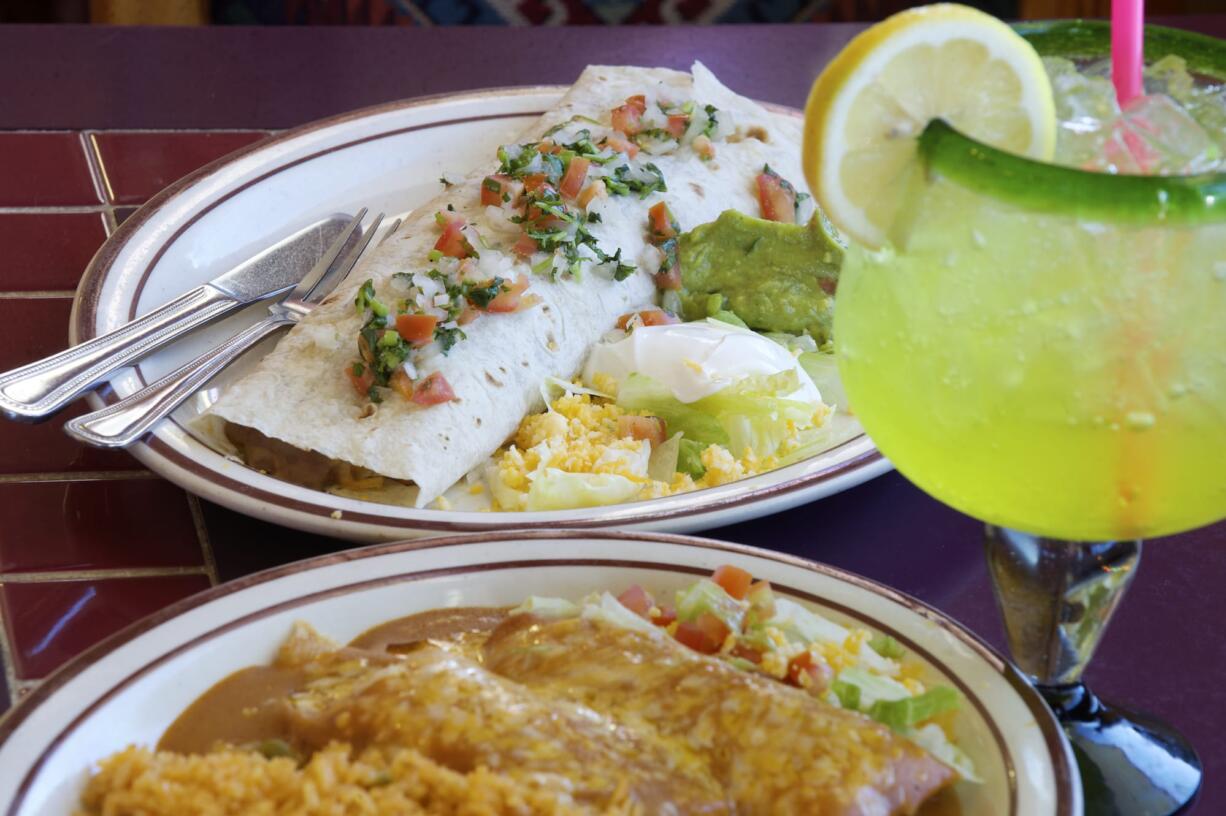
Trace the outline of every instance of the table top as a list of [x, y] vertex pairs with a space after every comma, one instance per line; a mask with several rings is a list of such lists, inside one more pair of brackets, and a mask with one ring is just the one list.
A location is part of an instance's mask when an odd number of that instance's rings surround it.
[[[73, 290], [91, 255], [117, 225], [163, 186], [214, 158], [281, 129], [353, 108], [416, 95], [502, 85], [569, 83], [587, 62], [657, 64], [683, 68], [700, 58], [738, 92], [764, 100], [799, 106], [819, 68], [856, 32], [852, 25], [600, 29], [427, 29], [293, 28], [121, 29], [79, 26], [0, 26], [0, 302], [0, 371], [64, 348]], [[348, 543], [271, 526], [197, 499], [145, 470], [127, 454], [84, 449], [59, 432], [64, 419], [83, 413], [81, 404], [39, 426], [0, 423], [0, 711], [76, 653], [149, 612], [213, 584], [278, 564], [347, 547]], [[1226, 642], [1215, 626], [1226, 612], [1226, 527], [1225, 523], [1146, 545], [1142, 568], [1086, 677], [1101, 696], [1165, 718], [1192, 739], [1208, 772], [1195, 813], [1226, 813]], [[770, 518], [708, 531], [712, 537], [782, 550], [863, 574], [930, 602], [1003, 649], [1003, 635], [982, 556], [982, 525], [930, 499], [895, 473], [851, 490]], [[1170, 23], [1226, 37], [1225, 15], [1180, 18]]]

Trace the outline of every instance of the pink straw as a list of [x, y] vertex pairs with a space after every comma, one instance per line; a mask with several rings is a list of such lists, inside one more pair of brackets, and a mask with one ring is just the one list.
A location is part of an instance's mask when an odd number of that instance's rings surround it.
[[1144, 0], [1113, 0], [1111, 28], [1112, 44], [1112, 78], [1121, 107], [1142, 93]]

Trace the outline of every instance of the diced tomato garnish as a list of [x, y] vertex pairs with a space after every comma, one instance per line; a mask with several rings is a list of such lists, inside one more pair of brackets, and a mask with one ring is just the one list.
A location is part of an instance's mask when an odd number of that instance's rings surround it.
[[730, 652], [730, 656], [744, 659], [756, 664], [761, 664], [763, 655], [760, 651], [744, 644], [737, 643]]
[[680, 230], [679, 224], [664, 201], [660, 201], [651, 207], [648, 214], [649, 218], [649, 232], [653, 243], [659, 243], [677, 236]]
[[400, 394], [404, 399], [411, 400], [414, 393], [414, 386], [412, 381], [403, 368], [398, 368], [390, 378], [389, 382], [390, 386]]
[[669, 312], [659, 309], [650, 309], [637, 312], [628, 313], [619, 317], [616, 324], [616, 328], [625, 330], [635, 315], [639, 317], [641, 325], [648, 326], [669, 325], [679, 323], [679, 318]]
[[833, 678], [833, 671], [830, 666], [823, 661], [816, 660], [810, 651], [806, 650], [792, 658], [788, 665], [786, 679], [788, 683], [815, 693], [821, 693], [825, 691]]
[[472, 307], [466, 307], [461, 313], [457, 320], [457, 325], [466, 325], [471, 323], [479, 317], [482, 311]]
[[744, 600], [753, 581], [752, 575], [747, 571], [731, 565], [724, 565], [717, 568], [712, 575], [712, 581], [723, 588], [730, 596], [738, 600]]
[[632, 95], [625, 100], [625, 104], [636, 109], [641, 114], [646, 112], [646, 99], [645, 95], [639, 94], [637, 95]]
[[690, 119], [689, 115], [683, 114], [669, 115], [665, 129], [675, 138], [680, 139], [685, 132], [689, 124]]
[[473, 255], [473, 248], [462, 231], [466, 224], [464, 218], [455, 213], [448, 211], [436, 213], [436, 220], [444, 230], [433, 248], [450, 257], [463, 258]]
[[710, 654], [719, 651], [728, 635], [729, 631], [722, 621], [709, 613], [703, 613], [694, 621], [680, 623], [675, 631], [674, 636], [679, 642], [701, 653]]
[[425, 406], [433, 405], [454, 400], [456, 397], [449, 383], [440, 372], [434, 372], [421, 381], [416, 383], [412, 399], [414, 403]]
[[680, 290], [682, 286], [681, 270], [675, 266], [666, 272], [657, 273], [654, 278], [657, 288], [663, 290]]
[[486, 176], [482, 184], [481, 193], [481, 205], [486, 206], [502, 206], [509, 203], [513, 206], [517, 205], [524, 189], [523, 183], [508, 176], [500, 174]]
[[375, 375], [373, 369], [367, 365], [362, 365], [362, 374], [357, 374], [354, 370], [356, 366], [352, 364], [346, 367], [344, 371], [355, 391], [360, 397], [365, 398], [368, 396], [370, 388], [375, 383]]
[[424, 314], [402, 314], [396, 316], [396, 330], [405, 341], [415, 345], [422, 345], [431, 342], [438, 320], [437, 316]]
[[676, 612], [675, 608], [669, 605], [661, 605], [657, 607], [657, 613], [650, 618], [652, 623], [659, 626], [668, 626], [676, 620]]
[[763, 219], [786, 223], [795, 223], [795, 193], [785, 187], [785, 183], [781, 177], [774, 173], [762, 172], [756, 178], [759, 201]]
[[503, 313], [517, 311], [521, 304], [521, 297], [530, 284], [526, 276], [521, 275], [509, 289], [505, 290], [492, 299], [486, 308], [488, 312]]
[[525, 192], [535, 193], [540, 191], [549, 186], [549, 179], [547, 175], [542, 173], [527, 175], [523, 180]]
[[559, 186], [559, 193], [566, 198], [573, 199], [580, 193], [588, 170], [591, 163], [589, 159], [577, 156], [572, 158], [562, 179]]
[[512, 252], [521, 258], [525, 258], [538, 251], [539, 247], [536, 241], [526, 234], [523, 234], [511, 248]]
[[633, 136], [641, 130], [641, 119], [645, 109], [628, 103], [613, 109], [612, 114], [612, 128], [617, 131], [627, 136]]
[[543, 154], [559, 152], [562, 149], [550, 139], [543, 139], [538, 143], [537, 148], [538, 152]]
[[633, 158], [637, 156], [640, 150], [639, 146], [615, 132], [607, 136], [604, 140], [603, 144], [616, 152], [625, 153], [629, 158]]
[[666, 441], [666, 425], [664, 420], [658, 417], [650, 416], [637, 416], [623, 415], [618, 418], [618, 435], [623, 438], [628, 437], [638, 440], [648, 440], [653, 447]]
[[654, 601], [650, 594], [639, 585], [635, 584], [628, 588], [618, 596], [618, 601], [629, 610], [642, 617], [647, 618], [649, 611], [654, 605]]
[[598, 179], [587, 185], [579, 195], [577, 202], [580, 207], [586, 210], [594, 199], [607, 197], [607, 189], [602, 180]]

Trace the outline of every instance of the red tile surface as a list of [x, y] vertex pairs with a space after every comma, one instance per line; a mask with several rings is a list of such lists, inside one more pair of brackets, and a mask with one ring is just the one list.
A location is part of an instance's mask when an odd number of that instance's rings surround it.
[[218, 571], [219, 579], [224, 582], [250, 573], [311, 557], [353, 547], [353, 543], [293, 530], [247, 517], [206, 501], [201, 501], [202, 512]]
[[267, 134], [261, 131], [220, 132], [212, 131], [148, 132], [124, 132], [114, 131], [93, 134], [111, 201], [118, 204], [139, 204], [151, 197], [169, 184], [203, 165], [237, 149], [265, 138]]
[[[51, 420], [35, 426], [0, 420], [0, 473], [18, 473], [129, 469], [140, 468], [139, 464], [126, 452], [94, 449], [82, 445], [62, 434], [62, 423], [89, 410], [83, 400]], [[71, 303], [68, 298], [0, 299], [0, 371], [8, 370], [67, 347], [67, 326]]]
[[208, 588], [210, 582], [203, 576], [185, 576], [30, 583], [8, 582], [0, 586], [0, 600], [14, 655], [16, 675], [24, 680], [43, 677], [80, 652], [107, 636], [179, 599]]
[[106, 236], [104, 215], [99, 212], [87, 213], [0, 213], [0, 245], [4, 250], [0, 257], [0, 290], [19, 291], [75, 289], [83, 271]]
[[203, 557], [186, 495], [180, 488], [160, 479], [128, 479], [120, 480], [0, 484], [0, 572], [147, 567], [203, 566]]
[[0, 654], [0, 716], [11, 706], [11, 699], [6, 679], [5, 666], [4, 658]]
[[79, 134], [65, 131], [0, 133], [0, 206], [60, 206], [98, 204], [99, 200]]
[[117, 226], [123, 223], [134, 213], [139, 209], [137, 206], [124, 206], [114, 208], [114, 215]]

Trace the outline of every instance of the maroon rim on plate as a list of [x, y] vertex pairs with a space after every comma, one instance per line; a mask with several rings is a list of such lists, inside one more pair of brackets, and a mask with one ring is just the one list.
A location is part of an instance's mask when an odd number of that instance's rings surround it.
[[[206, 177], [216, 173], [258, 151], [321, 129], [381, 114], [452, 101], [479, 99], [495, 96], [563, 93], [568, 86], [541, 85], [482, 89], [468, 92], [430, 95], [368, 107], [308, 123], [243, 148], [202, 167], [165, 188], [120, 225], [94, 256], [80, 281], [70, 316], [70, 342], [79, 343], [96, 336], [97, 315], [103, 286], [120, 252], [138, 229], [157, 214], [169, 200]], [[615, 518], [604, 517], [536, 522], [511, 522], [512, 526], [542, 529], [588, 529], [614, 525], [638, 524], [716, 512], [793, 493], [864, 468], [884, 458], [874, 447], [854, 458], [802, 476], [706, 502], [664, 510], [649, 509]], [[300, 500], [275, 491], [251, 485], [202, 465], [153, 434], [129, 449], [147, 451], [147, 459], [159, 459], [226, 493], [237, 494], [308, 516], [334, 518], [336, 508], [332, 494], [315, 491], [333, 502]], [[296, 165], [359, 144], [414, 131], [484, 120], [538, 116], [541, 112], [526, 112], [463, 117], [390, 129], [339, 144], [278, 164], [205, 205], [159, 244], [140, 276], [129, 309], [129, 318], [135, 318], [137, 305], [153, 268], [173, 242], [208, 212], [250, 187]], [[496, 524], [506, 524], [499, 514], [490, 514], [490, 522], [462, 522], [427, 519], [406, 519], [360, 511], [344, 511], [345, 522], [406, 529], [450, 532], [483, 531]], [[769, 110], [798, 117], [802, 114], [794, 108], [761, 102]], [[108, 385], [97, 393], [105, 406], [119, 399]], [[867, 437], [862, 433], [828, 450], [826, 455], [862, 441]], [[141, 385], [147, 384], [139, 364], [133, 368]], [[159, 467], [140, 456], [155, 471]], [[700, 496], [704, 491], [699, 490], [686, 495]], [[186, 435], [190, 433], [170, 417]]]
[[[1074, 776], [1059, 725], [1038, 693], [999, 653], [977, 636], [923, 601], [867, 578], [849, 572], [785, 554], [706, 538], [657, 533], [510, 530], [368, 546], [312, 558], [249, 575], [193, 595], [136, 622], [92, 647], [55, 672], [0, 720], [0, 743], [6, 742], [34, 710], [98, 659], [159, 626], [222, 597], [292, 575], [343, 563], [411, 551], [511, 540], [585, 539], [590, 538], [672, 544], [762, 558], [838, 580], [893, 602], [937, 626], [978, 655], [1006, 680], [1024, 702], [1041, 730], [1055, 779], [1058, 816], [1073, 814]], [[45, 761], [89, 715], [123, 689], [163, 663], [237, 627], [304, 603], [390, 584], [405, 583], [442, 576], [530, 566], [582, 566], [629, 567], [688, 574], [706, 574], [704, 568], [649, 561], [590, 558], [537, 558], [450, 566], [364, 579], [286, 600], [224, 623], [151, 659], [99, 695], [52, 740], [28, 769], [6, 813], [14, 816]], [[1017, 770], [1002, 736], [983, 702], [945, 663], [901, 633], [859, 611], [781, 583], [779, 591], [842, 613], [899, 640], [953, 683], [984, 719], [1005, 763], [1011, 814], [1017, 816]]]

